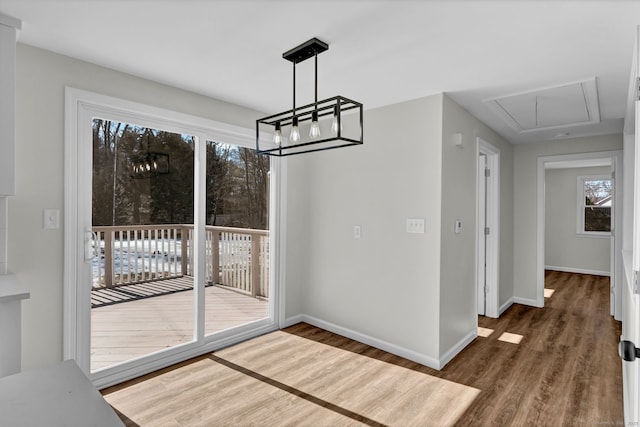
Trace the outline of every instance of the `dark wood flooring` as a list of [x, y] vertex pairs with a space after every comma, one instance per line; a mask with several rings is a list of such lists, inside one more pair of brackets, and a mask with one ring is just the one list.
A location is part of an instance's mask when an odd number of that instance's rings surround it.
[[105, 397], [119, 413], [127, 425], [396, 425], [436, 426], [445, 425], [476, 426], [593, 426], [623, 425], [621, 365], [616, 349], [621, 326], [609, 316], [609, 280], [603, 277], [547, 271], [546, 287], [555, 291], [541, 309], [514, 304], [500, 319], [479, 318], [482, 334], [440, 372], [377, 349], [306, 324], [300, 324], [178, 365], [102, 391]]
[[[488, 338], [478, 338], [440, 373], [428, 372], [434, 375], [482, 389], [479, 397], [459, 421], [459, 425], [503, 425], [578, 426], [623, 425], [621, 361], [617, 353], [617, 346], [622, 326], [609, 315], [609, 279], [605, 277], [549, 271], [545, 279], [545, 288], [555, 290], [550, 298], [545, 298], [545, 307], [541, 309], [514, 304], [500, 319], [480, 318], [479, 326], [495, 330]], [[521, 343], [515, 345], [496, 339], [504, 332], [522, 335]]]

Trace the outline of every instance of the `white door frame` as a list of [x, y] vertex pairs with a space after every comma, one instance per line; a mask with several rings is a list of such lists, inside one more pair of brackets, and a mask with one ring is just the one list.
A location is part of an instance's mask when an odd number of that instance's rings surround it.
[[[103, 388], [213, 350], [234, 344], [260, 334], [275, 330], [284, 322], [284, 248], [286, 188], [283, 176], [286, 171], [286, 161], [271, 159], [271, 192], [273, 196], [270, 215], [270, 240], [271, 256], [269, 318], [208, 336], [204, 335], [202, 306], [205, 300], [197, 296], [203, 294], [204, 280], [198, 280], [194, 301], [196, 331], [194, 341], [92, 373], [90, 371], [90, 291], [91, 267], [85, 258], [88, 236], [84, 228], [91, 224], [91, 202], [92, 150], [91, 120], [97, 116], [126, 121], [135, 116], [136, 124], [170, 131], [194, 135], [198, 141], [222, 141], [243, 146], [255, 141], [255, 130], [244, 128], [73, 88], [65, 88], [65, 178], [64, 253], [64, 288], [63, 359], [74, 359], [98, 388]], [[204, 188], [196, 183], [194, 193], [200, 201], [194, 199], [194, 228], [204, 230]], [[196, 146], [195, 174], [202, 178], [204, 173], [205, 152]], [[201, 250], [200, 262], [196, 261], [196, 278], [204, 273], [204, 252]], [[196, 240], [195, 245], [204, 243]]]
[[611, 256], [614, 261], [611, 266], [611, 295], [614, 302], [611, 306], [611, 315], [620, 321], [622, 306], [621, 298], [622, 294], [622, 260], [620, 255], [622, 247], [622, 189], [623, 185], [622, 160], [622, 150], [608, 151], [547, 156], [539, 157], [537, 167], [537, 178], [536, 247], [536, 295], [535, 306], [544, 308], [544, 281], [545, 213], [545, 171], [551, 164], [567, 164], [603, 160], [610, 160], [611, 164], [615, 170], [615, 180], [613, 202], [613, 210], [614, 214], [611, 244]]
[[[489, 171], [486, 188], [486, 225], [489, 229], [489, 235], [484, 235], [484, 225], [480, 224], [481, 215], [478, 211], [480, 204], [478, 191], [476, 195], [476, 228], [477, 232], [476, 247], [476, 270], [477, 298], [479, 298], [480, 287], [484, 286], [482, 280], [480, 251], [484, 249], [485, 245], [481, 245], [482, 240], [486, 238], [485, 262], [486, 268], [485, 316], [499, 318], [499, 281], [500, 217], [500, 150], [478, 136], [477, 141], [476, 160], [481, 154], [486, 156], [486, 166]], [[478, 170], [476, 176], [480, 179], [482, 172]], [[476, 306], [480, 305], [478, 300]]]
[[485, 154], [479, 153], [477, 160], [477, 223], [476, 227], [477, 233], [477, 259], [476, 263], [477, 269], [476, 284], [477, 292], [477, 315], [486, 315], [486, 280], [486, 258], [486, 236], [483, 231], [486, 224], [486, 190], [487, 180], [485, 174], [487, 167], [487, 159]]

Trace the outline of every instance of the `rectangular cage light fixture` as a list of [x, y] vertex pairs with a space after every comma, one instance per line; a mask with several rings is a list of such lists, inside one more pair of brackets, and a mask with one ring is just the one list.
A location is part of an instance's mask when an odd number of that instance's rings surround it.
[[142, 179], [151, 178], [159, 175], [168, 174], [170, 171], [169, 155], [165, 153], [153, 152], [148, 151], [137, 155], [133, 155], [129, 158], [130, 168], [130, 177], [134, 179]]
[[[289, 110], [256, 120], [256, 149], [258, 153], [280, 157], [363, 144], [363, 104], [341, 96], [337, 96], [318, 101], [317, 90], [317, 55], [327, 50], [329, 45], [315, 38], [283, 54], [283, 58], [293, 62], [293, 108]], [[295, 104], [295, 68], [296, 64], [312, 57], [315, 57], [315, 99], [313, 103], [298, 107]]]

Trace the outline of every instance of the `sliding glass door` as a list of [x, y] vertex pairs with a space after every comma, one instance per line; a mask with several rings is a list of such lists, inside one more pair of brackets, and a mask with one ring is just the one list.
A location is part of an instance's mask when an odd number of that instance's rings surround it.
[[253, 131], [76, 90], [68, 90], [67, 100], [72, 132], [68, 134], [67, 182], [68, 230], [65, 240], [65, 358], [73, 358], [98, 386], [109, 385], [276, 328], [273, 253], [274, 248], [272, 200], [276, 194], [270, 158], [255, 154]]
[[270, 164], [268, 156], [257, 155], [254, 149], [212, 141], [206, 141], [206, 257], [205, 334], [210, 334], [269, 317], [269, 217], [269, 190]]
[[194, 337], [194, 303], [193, 278], [190, 269], [192, 265], [192, 241], [194, 218], [194, 137], [117, 121], [95, 118], [93, 122], [92, 230], [94, 234], [95, 256], [92, 263], [91, 304], [91, 372], [192, 341]]

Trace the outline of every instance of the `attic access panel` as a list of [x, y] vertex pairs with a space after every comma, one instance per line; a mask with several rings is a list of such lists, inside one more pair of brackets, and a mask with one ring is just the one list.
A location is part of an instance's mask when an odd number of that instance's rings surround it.
[[600, 117], [596, 83], [595, 77], [593, 79], [527, 92], [510, 95], [485, 101], [488, 106], [512, 128], [519, 133], [526, 133], [587, 124], [600, 123]]

